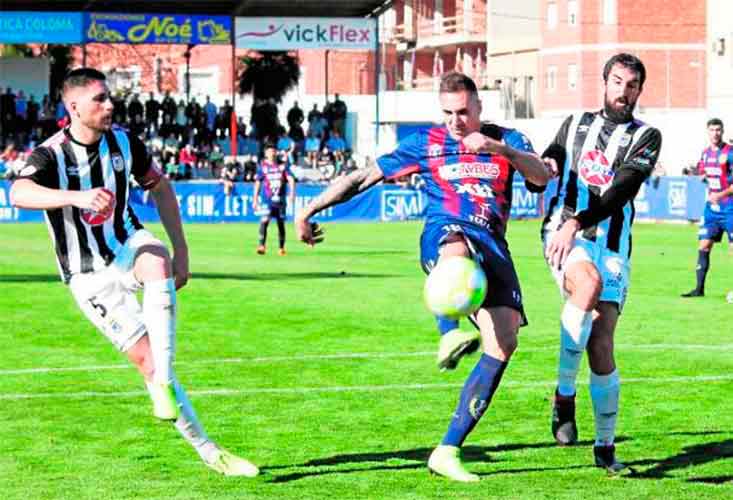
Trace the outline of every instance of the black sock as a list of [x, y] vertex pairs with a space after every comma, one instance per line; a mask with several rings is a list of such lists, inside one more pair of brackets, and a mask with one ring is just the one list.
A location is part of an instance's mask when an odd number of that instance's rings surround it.
[[270, 221], [261, 221], [259, 228], [259, 245], [264, 246], [266, 242], [267, 234], [267, 230], [269, 222]]
[[279, 246], [281, 249], [285, 247], [285, 223], [284, 219], [278, 218], [277, 221], [279, 240]]
[[709, 269], [709, 263], [710, 253], [709, 251], [699, 250], [698, 255], [698, 261], [696, 271], [697, 283], [697, 287], [696, 289], [700, 292], [704, 292], [705, 281], [707, 273]]

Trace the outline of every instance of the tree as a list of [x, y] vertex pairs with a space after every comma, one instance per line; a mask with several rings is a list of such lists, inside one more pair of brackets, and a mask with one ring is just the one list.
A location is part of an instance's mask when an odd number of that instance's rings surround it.
[[252, 113], [252, 122], [255, 127], [258, 140], [263, 140], [268, 137], [272, 138], [278, 135], [280, 124], [278, 116], [278, 106], [287, 92], [298, 84], [300, 76], [300, 70], [297, 58], [293, 53], [284, 51], [264, 51], [251, 53], [240, 60], [245, 66], [240, 74], [239, 79], [239, 94], [251, 94], [253, 98]]

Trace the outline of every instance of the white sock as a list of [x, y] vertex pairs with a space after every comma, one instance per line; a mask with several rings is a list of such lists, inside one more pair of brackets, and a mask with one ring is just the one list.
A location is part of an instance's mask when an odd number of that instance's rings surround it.
[[209, 439], [205, 432], [185, 391], [178, 381], [174, 374], [173, 376], [173, 385], [178, 405], [180, 409], [180, 415], [175, 423], [175, 427], [184, 438], [197, 452], [202, 459], [207, 462], [214, 461], [218, 453], [218, 448], [214, 442]]
[[173, 379], [172, 367], [175, 355], [176, 309], [176, 293], [173, 279], [152, 281], [144, 283], [143, 300], [143, 317], [147, 330], [153, 358], [154, 369], [153, 382], [158, 384], [171, 383]]
[[558, 393], [563, 396], [573, 396], [576, 391], [576, 379], [582, 357], [592, 330], [592, 311], [584, 311], [569, 301], [566, 301], [561, 316], [561, 339], [558, 374]]
[[598, 375], [592, 372], [590, 376], [590, 391], [595, 419], [596, 437], [595, 446], [607, 446], [613, 444], [615, 436], [616, 423], [619, 405], [620, 385], [620, 380], [617, 368], [611, 373], [607, 375]]

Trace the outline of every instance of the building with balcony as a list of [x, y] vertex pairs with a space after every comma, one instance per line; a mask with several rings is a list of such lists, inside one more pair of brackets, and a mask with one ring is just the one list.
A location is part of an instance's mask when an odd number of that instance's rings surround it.
[[[599, 108], [603, 101], [602, 66], [609, 57], [618, 52], [629, 52], [641, 58], [647, 69], [647, 82], [638, 105], [643, 111], [701, 110], [707, 105], [706, 60], [706, 4], [698, 0], [541, 0], [542, 39], [539, 57], [540, 82], [539, 107], [543, 116], [558, 116], [578, 109]], [[730, 17], [721, 17], [720, 21], [730, 24]], [[721, 4], [730, 4], [729, 0], [720, 0]]]

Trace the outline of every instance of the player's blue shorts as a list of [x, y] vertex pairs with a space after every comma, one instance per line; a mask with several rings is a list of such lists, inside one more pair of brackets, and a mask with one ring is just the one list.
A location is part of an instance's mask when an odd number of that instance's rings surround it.
[[451, 220], [434, 220], [427, 222], [423, 230], [420, 243], [421, 249], [421, 265], [424, 272], [428, 274], [438, 261], [440, 249], [450, 234], [462, 234], [467, 238], [472, 256], [481, 266], [486, 275], [488, 284], [486, 297], [481, 306], [487, 308], [501, 306], [507, 306], [520, 312], [522, 319], [521, 327], [528, 323], [523, 307], [520, 285], [506, 241], [502, 238], [496, 238], [486, 230], [472, 225]]
[[715, 242], [721, 242], [723, 233], [727, 233], [728, 240], [733, 242], [733, 213], [726, 211], [714, 211], [711, 207], [709, 203], [707, 203], [704, 210], [703, 218], [700, 224], [698, 235], [698, 240], [711, 240]]

